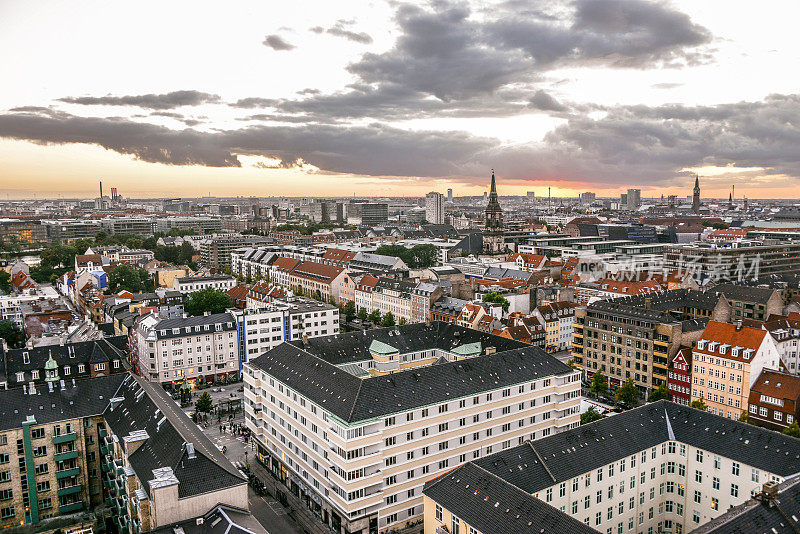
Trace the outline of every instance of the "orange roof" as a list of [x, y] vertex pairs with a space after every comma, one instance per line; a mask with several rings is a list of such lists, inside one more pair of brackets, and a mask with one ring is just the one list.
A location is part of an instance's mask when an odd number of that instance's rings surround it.
[[344, 250], [342, 249], [330, 248], [326, 250], [322, 258], [326, 260], [335, 261], [348, 262], [353, 259], [357, 253], [353, 251]]
[[76, 264], [79, 266], [85, 266], [89, 263], [102, 264], [102, 259], [103, 259], [102, 255], [96, 254], [91, 254], [87, 255], [75, 255]]
[[17, 271], [11, 280], [11, 285], [17, 289], [21, 290], [33, 288], [37, 286], [37, 284], [33, 278], [28, 274], [23, 271]]
[[603, 278], [598, 283], [600, 290], [615, 293], [629, 295], [636, 295], [660, 291], [661, 287], [659, 283], [655, 280], [635, 281], [619, 281], [608, 278]]
[[516, 261], [521, 258], [526, 264], [530, 264], [536, 267], [540, 267], [547, 262], [547, 257], [543, 255], [524, 253], [513, 253], [507, 256], [507, 261]]
[[272, 265], [277, 269], [282, 271], [291, 272], [295, 267], [301, 263], [301, 261], [294, 258], [279, 257], [274, 260]]
[[[750, 360], [744, 358], [743, 350], [739, 350], [737, 355], [733, 356], [731, 349], [734, 348], [758, 350], [767, 332], [766, 330], [744, 326], [739, 328], [733, 324], [714, 321], [710, 321], [704, 331], [698, 344], [694, 349], [695, 352], [748, 362]], [[707, 341], [701, 350], [700, 346], [701, 341]], [[724, 346], [725, 354], [720, 352]]]
[[362, 291], [366, 290], [370, 291], [375, 288], [379, 280], [378, 278], [371, 275], [364, 275], [359, 282], [357, 288]]
[[344, 270], [343, 268], [315, 262], [302, 262], [294, 268], [291, 274], [302, 278], [312, 279], [318, 281], [329, 283], [341, 274]]

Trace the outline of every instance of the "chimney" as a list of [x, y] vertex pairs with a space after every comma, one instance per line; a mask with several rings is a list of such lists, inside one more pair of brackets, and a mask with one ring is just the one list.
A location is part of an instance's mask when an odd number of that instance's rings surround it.
[[103, 190], [102, 181], [99, 182], [100, 193], [100, 197], [102, 200], [103, 194]]
[[308, 335], [305, 333], [303, 333], [302, 336], [302, 340], [304, 345], [307, 345], [308, 341]]
[[738, 331], [736, 332], [741, 331], [742, 327], [742, 321], [740, 320], [739, 319], [736, 323], [735, 330]]
[[485, 350], [485, 355], [490, 355], [496, 353], [496, 347], [492, 346], [487, 346]]
[[652, 298], [650, 297], [645, 297], [644, 301], [644, 305], [645, 309], [651, 309], [652, 303]]

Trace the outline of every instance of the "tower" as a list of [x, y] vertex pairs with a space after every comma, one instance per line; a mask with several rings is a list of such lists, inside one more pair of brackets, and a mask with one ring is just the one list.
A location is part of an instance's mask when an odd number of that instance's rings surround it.
[[483, 235], [483, 244], [484, 252], [488, 254], [497, 254], [501, 253], [505, 250], [502, 209], [499, 204], [494, 171], [492, 170], [491, 182], [487, 205], [485, 211], [485, 225]]
[[700, 194], [699, 177], [696, 173], [695, 178], [695, 183], [693, 192], [692, 211], [695, 213], [699, 213], [700, 209]]

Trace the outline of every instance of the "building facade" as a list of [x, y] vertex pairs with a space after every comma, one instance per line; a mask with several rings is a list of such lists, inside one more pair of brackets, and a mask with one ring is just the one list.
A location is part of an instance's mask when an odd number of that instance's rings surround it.
[[[577, 426], [580, 391], [579, 374], [535, 347], [456, 326], [434, 323], [373, 330], [280, 345], [244, 366], [246, 423], [258, 445], [258, 458], [289, 488], [304, 497], [335, 532], [366, 533], [398, 528], [422, 518], [422, 487], [427, 479], [465, 462], [517, 444]], [[514, 358], [513, 372], [505, 358]]]

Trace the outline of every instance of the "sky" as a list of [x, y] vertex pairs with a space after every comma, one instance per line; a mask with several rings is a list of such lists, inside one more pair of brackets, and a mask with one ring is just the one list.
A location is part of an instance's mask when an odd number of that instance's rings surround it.
[[0, 0], [0, 198], [96, 196], [99, 181], [130, 197], [193, 196], [416, 196], [452, 188], [455, 195], [481, 195], [494, 168], [500, 194], [574, 195], [586, 190], [609, 197], [631, 188], [641, 188], [643, 196], [691, 195], [694, 173], [700, 174], [703, 196], [727, 198], [731, 187], [750, 198], [796, 198], [800, 177], [800, 39], [796, 28], [800, 2], [736, 0], [628, 0], [384, 1], [206, 2], [201, 0], [123, 3], [85, 0], [81, 2]]

